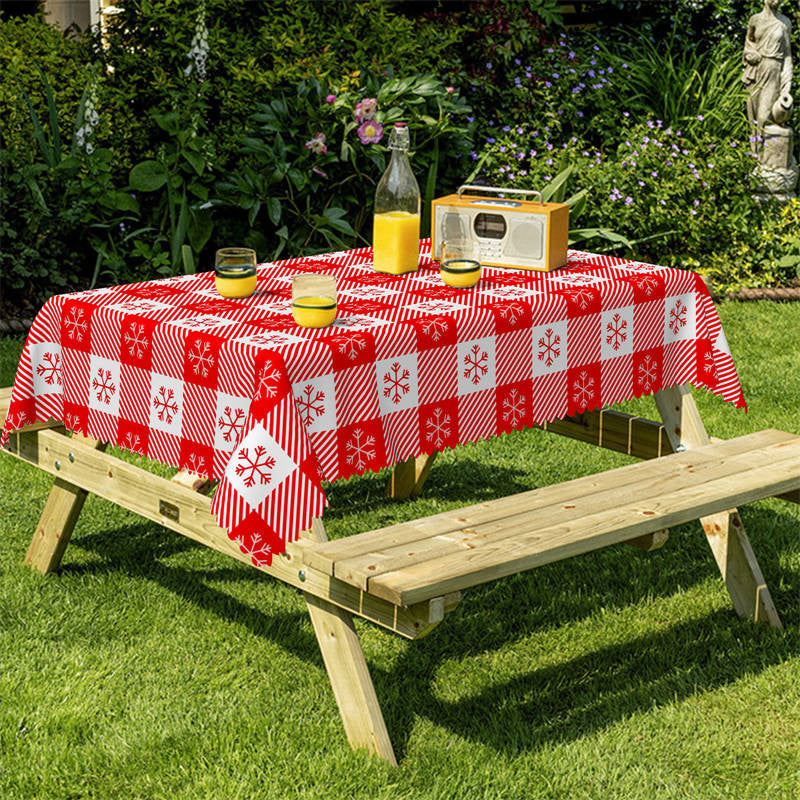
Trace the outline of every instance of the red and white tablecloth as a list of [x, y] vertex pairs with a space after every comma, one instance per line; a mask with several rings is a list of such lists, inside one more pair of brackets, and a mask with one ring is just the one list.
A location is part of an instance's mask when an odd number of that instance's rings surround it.
[[[37, 315], [24, 348], [1, 441], [15, 428], [51, 418], [63, 421], [69, 429], [220, 481], [211, 505], [220, 523], [257, 564], [267, 563], [328, 505], [321, 483], [385, 467], [407, 458], [600, 407], [687, 382], [704, 387], [742, 408], [746, 402], [714, 305], [702, 280], [694, 273], [570, 250], [567, 267], [551, 274], [486, 267], [479, 285], [466, 291], [443, 286], [426, 241], [421, 242], [419, 272], [393, 277], [373, 271], [370, 248], [260, 265], [256, 294], [242, 301], [220, 298], [211, 272], [52, 297]], [[291, 314], [291, 278], [300, 272], [327, 272], [337, 276], [338, 320], [328, 329], [306, 330], [295, 326]]]

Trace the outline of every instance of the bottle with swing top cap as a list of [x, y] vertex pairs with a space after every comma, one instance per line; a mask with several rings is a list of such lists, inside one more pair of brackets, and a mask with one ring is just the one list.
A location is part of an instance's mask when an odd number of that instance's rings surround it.
[[391, 152], [390, 162], [376, 189], [374, 209], [373, 243], [374, 249], [373, 263], [376, 271], [394, 274], [400, 274], [416, 270], [418, 266], [421, 197], [418, 183], [411, 169], [408, 152], [410, 141], [407, 123], [397, 122], [390, 133], [388, 148]]

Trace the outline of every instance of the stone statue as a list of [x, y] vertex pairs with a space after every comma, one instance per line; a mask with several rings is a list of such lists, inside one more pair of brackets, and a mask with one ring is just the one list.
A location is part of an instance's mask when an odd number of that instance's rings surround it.
[[776, 10], [781, 0], [765, 0], [763, 10], [750, 18], [745, 41], [743, 57], [744, 69], [742, 80], [750, 92], [747, 102], [747, 112], [754, 135], [753, 150], [759, 159], [757, 196], [785, 201], [793, 197], [799, 171], [793, 153], [793, 130], [786, 124], [794, 107], [791, 93], [792, 71], [791, 46], [790, 40], [791, 24], [789, 19]]

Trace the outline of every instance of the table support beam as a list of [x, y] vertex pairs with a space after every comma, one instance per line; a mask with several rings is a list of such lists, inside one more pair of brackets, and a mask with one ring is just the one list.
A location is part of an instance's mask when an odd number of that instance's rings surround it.
[[[713, 554], [730, 595], [737, 614], [776, 628], [782, 628], [782, 624], [737, 510], [732, 509], [700, 520]], [[673, 449], [690, 449], [709, 443], [709, 438], [688, 385], [682, 385], [663, 390], [655, 394], [655, 400]]]
[[[397, 762], [357, 633], [354, 627], [352, 615], [347, 611], [306, 592], [305, 597], [310, 617], [331, 683], [349, 743], [353, 749], [364, 749], [396, 766]], [[321, 520], [317, 519], [313, 524], [311, 534], [314, 541], [321, 542], [328, 540]]]
[[[25, 558], [25, 564], [45, 575], [58, 569], [76, 523], [88, 495], [87, 491], [63, 479], [56, 477], [39, 521]], [[98, 450], [103, 451], [107, 447], [104, 443], [84, 437], [75, 437]]]

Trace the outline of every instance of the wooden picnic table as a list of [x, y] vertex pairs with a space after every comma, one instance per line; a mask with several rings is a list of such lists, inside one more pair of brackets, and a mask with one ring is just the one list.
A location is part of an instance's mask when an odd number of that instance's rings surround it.
[[[419, 407], [381, 408], [390, 422], [381, 463], [375, 456], [365, 468], [395, 465], [386, 491], [398, 500], [420, 493], [440, 447], [458, 444], [455, 439], [426, 440], [424, 421], [441, 408], [459, 411], [469, 440], [530, 426], [642, 459], [628, 466], [328, 542], [320, 513], [286, 535], [280, 556], [255, 547], [260, 520], [300, 519], [290, 499], [282, 509], [261, 504], [254, 533], [233, 535], [212, 506], [230, 473], [220, 456], [234, 460], [246, 437], [269, 429], [273, 414], [262, 392], [252, 402], [261, 409], [229, 445], [195, 451], [180, 444], [181, 462], [155, 451], [146, 454], [181, 468], [170, 480], [106, 453], [106, 441], [136, 449], [120, 432], [149, 431], [120, 418], [117, 438], [109, 435], [108, 413], [75, 404], [75, 385], [47, 383], [56, 354], [74, 351], [77, 365], [94, 359], [117, 380], [131, 364], [113, 365], [107, 342], [117, 329], [131, 333], [138, 324], [155, 342], [162, 325], [173, 337], [185, 322], [185, 391], [191, 394], [189, 348], [207, 334], [197, 326], [226, 324], [208, 316], [209, 296], [187, 321], [186, 287], [180, 287], [180, 311], [172, 311], [155, 283], [108, 291], [101, 299], [112, 311], [68, 295], [56, 311], [82, 309], [102, 336], [100, 357], [89, 353], [86, 341], [70, 341], [77, 316], [53, 314], [31, 332], [18, 376], [19, 395], [0, 389], [0, 419], [11, 432], [4, 451], [54, 476], [53, 484], [25, 560], [44, 575], [58, 568], [88, 492], [92, 493], [253, 567], [303, 592], [350, 743], [395, 764], [395, 756], [353, 622], [357, 615], [411, 640], [428, 634], [457, 606], [465, 589], [531, 568], [623, 542], [647, 551], [663, 545], [672, 526], [699, 519], [738, 615], [780, 628], [781, 622], [736, 507], [769, 496], [800, 503], [800, 437], [772, 429], [725, 441], [709, 439], [686, 380], [690, 378], [742, 405], [741, 389], [711, 301], [690, 275], [619, 260], [601, 263], [577, 256], [573, 272], [556, 277], [522, 279], [498, 270], [488, 288], [453, 303], [457, 323], [430, 328], [448, 335], [442, 341], [431, 339], [423, 313], [440, 314], [424, 298], [434, 279], [430, 270], [413, 279], [421, 294], [385, 307], [370, 350], [372, 360], [349, 367], [336, 345], [367, 340], [362, 327], [313, 342], [290, 343], [283, 352], [293, 386], [281, 395], [282, 408], [291, 410], [309, 385], [332, 387], [342, 374], [381, 377], [380, 364], [418, 364], [401, 348], [417, 341], [420, 369], [450, 349], [456, 369], [477, 340], [492, 349], [496, 372], [530, 370], [532, 347], [534, 377], [505, 387], [466, 382], [463, 398], [436, 400], [437, 383], [419, 387]], [[332, 448], [332, 437], [353, 434], [353, 398], [346, 396], [344, 429], [318, 427], [310, 415], [303, 422], [326, 479], [353, 473], [346, 437]], [[630, 393], [654, 395], [659, 421], [640, 418], [606, 407], [619, 400], [619, 376], [627, 374]], [[278, 364], [270, 345], [275, 319], [254, 316], [244, 305], [245, 345]], [[316, 380], [290, 360], [295, 352], [312, 364], [332, 353], [336, 375]], [[371, 270], [363, 265], [341, 267], [349, 253], [332, 257], [337, 269], [362, 270], [363, 284], [354, 279], [353, 298], [368, 298]], [[527, 414], [510, 425], [501, 412], [512, 391], [527, 397]], [[591, 408], [576, 401], [592, 376], [607, 375], [608, 397], [596, 390]], [[200, 451], [221, 468], [212, 478], [223, 478], [212, 498], [215, 481], [189, 468]], [[648, 332], [640, 351], [615, 352], [612, 342], [624, 343], [625, 321], [632, 339]], [[573, 362], [549, 349], [556, 329], [571, 341]], [[151, 440], [161, 446], [172, 430], [151, 411]], [[584, 358], [597, 334], [604, 336], [602, 363], [590, 364]], [[267, 270], [277, 280], [299, 266], [295, 259]], [[307, 483], [315, 478], [300, 454], [294, 467]], [[491, 426], [476, 398], [493, 398]], [[150, 385], [162, 391], [169, 376], [155, 373]], [[656, 374], [677, 378], [675, 386], [649, 379]], [[470, 331], [465, 344], [455, 334], [462, 323]], [[383, 307], [376, 300], [371, 309], [374, 324]], [[164, 349], [160, 364], [175, 359], [173, 350]], [[258, 325], [267, 335], [248, 333], [247, 325]], [[193, 430], [202, 429], [203, 416], [191, 419]], [[239, 348], [236, 371], [247, 370]], [[693, 339], [682, 327], [694, 319]], [[301, 266], [318, 270], [326, 266], [312, 261]], [[413, 418], [410, 431], [395, 421]], [[358, 397], [370, 401], [375, 385]], [[450, 367], [439, 369], [444, 386]], [[661, 297], [648, 293], [661, 282]], [[393, 446], [390, 433], [406, 444]], [[60, 328], [63, 341], [51, 342]]]

